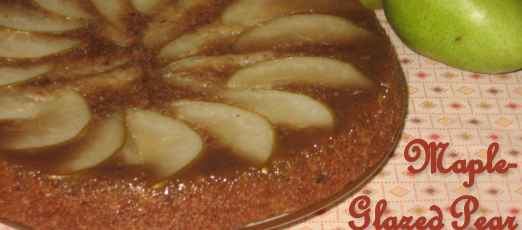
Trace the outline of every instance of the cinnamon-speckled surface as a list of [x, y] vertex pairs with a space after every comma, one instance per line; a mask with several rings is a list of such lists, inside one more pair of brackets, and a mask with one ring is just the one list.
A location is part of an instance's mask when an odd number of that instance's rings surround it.
[[[406, 84], [389, 39], [379, 25], [372, 10], [360, 8], [340, 15], [377, 34], [372, 38], [342, 45], [298, 45], [270, 50], [276, 58], [295, 56], [320, 56], [343, 60], [354, 64], [375, 83], [375, 87], [368, 89], [341, 89], [294, 84], [279, 89], [308, 95], [330, 106], [337, 116], [338, 124], [334, 133], [318, 129], [297, 130], [281, 125], [275, 125], [277, 149], [266, 165], [267, 173], [237, 157], [206, 132], [197, 129], [211, 149], [169, 180], [166, 186], [158, 189], [149, 188], [156, 182], [145, 166], [123, 166], [114, 158], [84, 173], [57, 180], [47, 176], [52, 170], [52, 164], [67, 153], [66, 148], [41, 150], [41, 154], [0, 151], [0, 217], [23, 223], [38, 229], [229, 229], [280, 214], [297, 210], [330, 196], [361, 175], [366, 168], [378, 162], [392, 147], [395, 135], [403, 121], [406, 105]], [[84, 46], [74, 51], [36, 61], [56, 60], [63, 62], [89, 60], [107, 64], [114, 59], [125, 57], [130, 60], [123, 68], [126, 78], [113, 77], [109, 79], [102, 76], [72, 78], [56, 74], [51, 74], [15, 87], [20, 90], [36, 94], [49, 95], [67, 88], [78, 90], [87, 100], [95, 116], [95, 123], [124, 106], [146, 109], [172, 116], [173, 112], [163, 106], [168, 102], [183, 99], [226, 102], [214, 92], [221, 89], [227, 76], [241, 67], [233, 64], [189, 70], [198, 76], [203, 76], [216, 87], [211, 91], [177, 84], [161, 77], [158, 68], [168, 64], [167, 60], [154, 60], [158, 48], [146, 49], [140, 45], [138, 39], [129, 47], [120, 47], [96, 35], [96, 23], [85, 29], [67, 33], [61, 36], [74, 36], [85, 41]], [[195, 30], [216, 18], [228, 1], [209, 1], [213, 4], [187, 12], [187, 22], [178, 33]], [[136, 37], [150, 18], [136, 13], [129, 16], [129, 27]], [[219, 55], [233, 52], [229, 42], [211, 48], [201, 55]], [[30, 61], [11, 62], [1, 59], [0, 65], [24, 65]], [[16, 1], [12, 4], [30, 5], [29, 1]]]

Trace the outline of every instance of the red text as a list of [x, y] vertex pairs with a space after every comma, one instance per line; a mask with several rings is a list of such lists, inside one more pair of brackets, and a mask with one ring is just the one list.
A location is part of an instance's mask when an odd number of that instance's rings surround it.
[[[400, 221], [394, 216], [388, 217], [381, 222], [381, 218], [384, 214], [387, 207], [387, 200], [380, 200], [375, 207], [375, 213], [373, 225], [376, 230], [396, 230], [403, 229], [410, 230], [415, 229], [422, 230], [426, 229], [437, 230], [444, 228], [443, 217], [442, 210], [437, 206], [433, 204], [430, 208], [431, 211], [435, 211], [436, 215], [428, 220], [426, 217], [422, 216], [413, 222], [413, 216], [401, 217]], [[469, 227], [472, 216], [479, 208], [479, 203], [478, 199], [470, 195], [466, 195], [460, 197], [453, 202], [450, 210], [451, 214], [454, 218], [459, 218], [463, 216], [464, 222], [460, 226], [456, 220], [451, 223], [454, 230], [463, 230]], [[370, 204], [370, 198], [367, 196], [359, 196], [352, 201], [349, 208], [350, 215], [355, 218], [364, 218], [364, 223], [360, 226], [356, 226], [354, 220], [348, 223], [350, 228], [356, 230], [363, 230], [370, 226], [371, 222], [370, 213], [371, 213]], [[507, 217], [505, 221], [500, 217], [492, 217], [489, 221], [484, 217], [479, 217], [473, 224], [477, 230], [487, 230], [485, 229], [496, 230], [507, 229], [512, 230], [516, 229], [518, 225], [515, 217]], [[463, 212], [457, 212], [457, 206], [461, 201], [465, 201], [463, 209]], [[359, 213], [355, 210], [359, 208]]]
[[[495, 142], [490, 145], [487, 151], [487, 160], [485, 166], [481, 160], [475, 159], [470, 160], [469, 163], [465, 160], [457, 160], [448, 168], [444, 168], [443, 163], [444, 153], [450, 143], [442, 143], [436, 144], [434, 141], [429, 144], [425, 141], [421, 139], [417, 139], [410, 142], [406, 147], [404, 151], [404, 155], [407, 161], [414, 162], [420, 158], [421, 154], [421, 150], [418, 145], [422, 146], [426, 155], [422, 168], [416, 169], [412, 166], [408, 166], [408, 170], [412, 173], [419, 173], [426, 169], [431, 161], [431, 174], [437, 173], [437, 170], [442, 173], [448, 173], [452, 171], [457, 174], [462, 173], [469, 173], [469, 181], [462, 184], [466, 187], [470, 187], [473, 186], [475, 178], [475, 174], [487, 171], [489, 173], [497, 172], [498, 173], [505, 173], [511, 168], [517, 168], [517, 164], [512, 163], [508, 164], [505, 160], [500, 160], [493, 165], [493, 161], [497, 154], [499, 149], [499, 144]], [[410, 149], [415, 155], [410, 157]], [[440, 152], [437, 157], [437, 152], [440, 148]]]

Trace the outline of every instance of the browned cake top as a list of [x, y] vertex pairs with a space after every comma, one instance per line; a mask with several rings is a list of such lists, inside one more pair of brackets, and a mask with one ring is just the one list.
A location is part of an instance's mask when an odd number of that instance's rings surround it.
[[[0, 78], [0, 134], [0, 182], [3, 186], [0, 195], [0, 216], [41, 229], [165, 228], [188, 229], [206, 228], [227, 229], [286, 212], [294, 211], [330, 196], [361, 175], [366, 168], [376, 163], [391, 148], [405, 109], [405, 84], [389, 41], [372, 12], [354, 1], [328, 0], [324, 4], [303, 0], [281, 1], [263, 0], [252, 10], [249, 1], [204, 0], [182, 1], [115, 1], [113, 5], [96, 0], [65, 1], [85, 18], [75, 18], [44, 0], [34, 1], [20, 0], [0, 3], [11, 12], [0, 11], [0, 16], [17, 17], [32, 22], [26, 11], [44, 18], [60, 18], [54, 27], [41, 29], [0, 19], [0, 37], [12, 36], [19, 41], [33, 41], [24, 45], [55, 47], [72, 42], [70, 48], [38, 55], [36, 50], [23, 50], [22, 45], [0, 41], [0, 48], [13, 47], [14, 51], [0, 51], [0, 74], [7, 69], [50, 69], [25, 79], [4, 83]], [[64, 104], [79, 107], [68, 112], [72, 120], [85, 118], [85, 124], [61, 121], [48, 125], [55, 119], [68, 116], [57, 100]], [[40, 136], [52, 136], [48, 130], [73, 133], [64, 141], [39, 140]], [[100, 162], [87, 167], [75, 160], [87, 158], [83, 152], [105, 152], [106, 156], [84, 161]], [[21, 108], [5, 102], [34, 103], [38, 109], [31, 113], [16, 113]], [[103, 150], [91, 150], [102, 140], [112, 138], [119, 144], [104, 144]], [[60, 131], [65, 124], [78, 127], [76, 134], [70, 129]], [[85, 101], [88, 114], [81, 114], [81, 100]], [[178, 169], [165, 168], [165, 163], [172, 160]], [[172, 127], [187, 128], [187, 133], [172, 131]], [[302, 119], [293, 116], [307, 107]], [[68, 26], [73, 28], [60, 31], [44, 31]], [[227, 123], [232, 113], [239, 122]], [[169, 139], [172, 135], [179, 135], [184, 141]], [[164, 150], [169, 156], [153, 155]], [[170, 149], [184, 149], [173, 154]], [[26, 105], [24, 112], [34, 108]]]

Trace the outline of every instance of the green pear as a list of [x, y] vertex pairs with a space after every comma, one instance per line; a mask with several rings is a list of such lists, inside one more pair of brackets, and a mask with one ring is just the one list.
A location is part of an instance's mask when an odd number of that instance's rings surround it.
[[490, 74], [511, 72], [522, 68], [522, 0], [516, 0], [392, 0], [383, 0], [383, 7], [389, 23], [404, 43], [417, 53], [454, 67], [470, 71]]

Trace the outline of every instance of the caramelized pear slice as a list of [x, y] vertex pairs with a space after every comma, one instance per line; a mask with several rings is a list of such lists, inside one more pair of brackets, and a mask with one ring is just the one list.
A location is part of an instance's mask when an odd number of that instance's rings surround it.
[[196, 76], [191, 74], [189, 75], [184, 75], [167, 73], [163, 75], [164, 78], [169, 81], [177, 85], [191, 88], [207, 92], [209, 91], [213, 91], [212, 88], [215, 84], [211, 80], [199, 78]]
[[160, 6], [168, 0], [131, 0], [132, 6], [138, 11], [145, 14], [151, 14], [155, 12], [158, 8]]
[[53, 101], [38, 113], [28, 119], [20, 120], [5, 126], [0, 129], [0, 149], [28, 149], [49, 146], [61, 143], [69, 140], [77, 136], [88, 123], [91, 119], [91, 111], [86, 101], [80, 94], [75, 91], [69, 91]]
[[335, 119], [334, 114], [328, 106], [308, 96], [287, 92], [272, 90], [229, 90], [221, 92], [222, 96], [238, 103], [243, 107], [249, 108], [264, 116], [273, 123], [278, 124], [286, 124], [301, 129], [311, 127], [327, 128], [333, 131]]
[[372, 87], [374, 84], [359, 70], [351, 64], [339, 60], [317, 57], [294, 57], [286, 59], [279, 59], [258, 63], [239, 70], [232, 74], [227, 83], [230, 88], [260, 88], [271, 89], [272, 87], [290, 84], [313, 84], [336, 88], [355, 87]]
[[12, 84], [22, 82], [49, 72], [56, 66], [50, 63], [46, 63], [44, 64], [39, 64], [27, 66], [19, 67], [0, 67], [0, 86]]
[[159, 180], [164, 179], [172, 175], [189, 163], [200, 153], [203, 147], [203, 142], [201, 137], [191, 128], [182, 122], [175, 119], [152, 112], [138, 109], [126, 109], [127, 116], [126, 117], [129, 130], [133, 135], [144, 163], [152, 166]]
[[204, 7], [213, 8], [218, 7], [223, 2], [219, 0], [196, 0], [187, 5], [183, 6], [183, 8], [176, 8], [176, 1], [169, 1], [160, 7], [162, 8], [156, 12], [150, 19], [146, 29], [143, 32], [142, 39], [142, 43], [145, 48], [155, 48], [165, 44], [178, 37], [193, 27], [193, 22], [190, 16], [193, 12], [199, 10], [194, 8], [205, 5]]
[[51, 55], [71, 49], [80, 44], [80, 41], [77, 41], [65, 38], [51, 37], [42, 36], [32, 33], [25, 33], [13, 31], [5, 29], [0, 29], [0, 57], [9, 58], [37, 58]]
[[177, 11], [174, 4], [167, 4], [156, 14], [151, 17], [150, 21], [147, 25], [147, 28], [143, 32], [142, 38], [142, 42], [143, 46], [150, 49], [151, 48], [156, 47], [169, 41], [173, 38], [179, 36], [180, 32], [178, 29], [183, 28], [188, 18], [187, 14]]
[[243, 54], [237, 55], [229, 54], [225, 55], [207, 56], [200, 56], [184, 58], [174, 62], [163, 68], [164, 70], [173, 71], [179, 71], [187, 69], [196, 68], [205, 68], [220, 69], [226, 66], [236, 66], [243, 67], [254, 64], [259, 62], [273, 59], [275, 56], [274, 52], [258, 52], [256, 53]]
[[240, 25], [232, 26], [224, 26], [219, 23], [214, 23], [200, 29], [193, 33], [183, 35], [168, 44], [159, 52], [157, 56], [158, 58], [169, 57], [184, 57], [198, 54], [212, 46], [214, 44], [219, 44], [224, 43], [227, 39], [231, 39], [236, 36], [244, 30], [244, 26]]
[[88, 59], [81, 59], [73, 60], [66, 62], [60, 63], [52, 73], [54, 75], [58, 75], [71, 78], [75, 77], [91, 75], [99, 74], [108, 72], [122, 66], [129, 61], [127, 58], [114, 58], [110, 57], [104, 58], [99, 57], [94, 59], [86, 58]]
[[89, 12], [80, 1], [76, 0], [32, 0], [34, 1], [43, 8], [57, 14], [62, 15], [73, 18], [79, 19], [96, 20], [100, 18], [100, 16], [94, 13]]
[[72, 88], [78, 91], [91, 91], [99, 89], [100, 86], [109, 87], [121, 87], [125, 82], [129, 82], [137, 79], [142, 76], [142, 70], [141, 66], [132, 66], [128, 65], [115, 69], [111, 71], [95, 75], [92, 75], [81, 79], [82, 84], [77, 85], [73, 85]]
[[124, 143], [126, 130], [125, 125], [124, 113], [121, 111], [111, 116], [107, 119], [96, 125], [93, 129], [88, 131], [81, 139], [79, 144], [74, 146], [66, 152], [71, 156], [53, 168], [53, 172], [57, 174], [70, 174], [85, 169], [90, 168], [99, 164], [107, 159], [117, 151], [122, 145]]
[[126, 28], [127, 24], [125, 20], [125, 16], [129, 15], [132, 11], [132, 7], [131, 7], [130, 3], [125, 0], [91, 0], [91, 1], [101, 14], [110, 22], [122, 29]]
[[209, 70], [221, 71], [226, 68], [240, 68], [260, 62], [270, 60], [274, 58], [274, 52], [259, 52], [257, 53], [243, 54], [237, 55], [227, 54], [229, 55], [206, 56], [200, 56], [185, 58], [174, 62], [158, 71], [159, 74], [170, 81], [177, 84], [197, 88], [204, 91], [214, 90], [213, 85], [223, 89], [222, 81], [217, 82], [212, 78], [212, 74], [202, 76], [197, 70], [202, 68]]
[[118, 26], [107, 21], [103, 21], [103, 22], [98, 23], [94, 26], [99, 30], [99, 35], [103, 36], [111, 41], [115, 44], [121, 46], [128, 46], [132, 44], [139, 39], [135, 38], [132, 34]]
[[224, 144], [241, 157], [259, 166], [263, 165], [269, 159], [274, 147], [275, 132], [270, 122], [265, 118], [257, 114], [236, 107], [218, 103], [214, 103], [183, 100], [171, 103], [177, 112], [177, 118], [184, 121], [198, 125], [202, 125], [204, 129], [215, 135]]
[[315, 0], [287, 0], [283, 1], [279, 0], [238, 0], [230, 4], [222, 13], [221, 17], [223, 24], [228, 25], [239, 24], [252, 25], [256, 23], [278, 18], [284, 15], [306, 12], [331, 13], [348, 12], [361, 6], [354, 1], [338, 0], [323, 0], [319, 1]]
[[127, 132], [125, 140], [125, 141], [122, 148], [116, 153], [118, 157], [118, 160], [124, 165], [133, 165], [144, 164], [142, 157], [140, 154], [138, 146], [135, 139], [132, 134], [128, 131]]
[[57, 32], [71, 30], [87, 26], [87, 21], [82, 20], [68, 19], [62, 16], [58, 16], [51, 14], [39, 14], [38, 12], [15, 6], [4, 4], [0, 4], [0, 25], [6, 27], [19, 30], [41, 32]]
[[8, 89], [8, 90], [0, 92], [0, 120], [7, 120], [26, 119], [39, 112], [51, 102], [44, 100], [37, 100], [33, 98], [26, 96], [21, 92], [14, 90]]
[[329, 15], [315, 14], [301, 14], [282, 18], [266, 23], [265, 25], [253, 27], [245, 31], [238, 37], [233, 46], [233, 49], [238, 52], [242, 52], [266, 49], [271, 49], [274, 47], [301, 44], [339, 44], [351, 42], [364, 39], [373, 35], [371, 32], [360, 28], [352, 22], [344, 18]]

